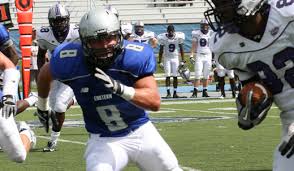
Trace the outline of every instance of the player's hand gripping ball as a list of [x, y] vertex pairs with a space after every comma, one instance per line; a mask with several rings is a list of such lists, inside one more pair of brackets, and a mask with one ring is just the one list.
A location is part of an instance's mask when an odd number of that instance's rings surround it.
[[236, 101], [238, 112], [238, 126], [243, 129], [246, 130], [250, 129], [262, 122], [265, 118], [267, 114], [267, 113], [271, 106], [273, 101], [273, 97], [271, 92], [270, 92], [268, 88], [261, 83], [257, 82], [252, 82], [247, 84], [241, 89], [241, 90]]
[[255, 82], [251, 82], [247, 84], [241, 89], [239, 96], [240, 96], [240, 101], [243, 106], [247, 105], [248, 101], [248, 92], [249, 94], [251, 90], [252, 91], [252, 95], [250, 103], [251, 102], [252, 102], [254, 106], [260, 103], [265, 99], [268, 98], [272, 98], [272, 93], [268, 90], [269, 89], [262, 84], [263, 83]]

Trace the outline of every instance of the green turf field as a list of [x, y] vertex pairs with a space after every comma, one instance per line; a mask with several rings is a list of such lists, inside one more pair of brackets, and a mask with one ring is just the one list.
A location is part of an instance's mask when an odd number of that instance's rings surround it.
[[[197, 170], [208, 171], [249, 171], [267, 171], [271, 170], [273, 150], [279, 141], [280, 131], [280, 123], [278, 115], [279, 111], [276, 107], [272, 107], [268, 116], [264, 122], [256, 128], [250, 131], [243, 131], [236, 126], [236, 114], [235, 105], [233, 99], [224, 99], [226, 100], [184, 101], [168, 101], [162, 103], [160, 112], [150, 114], [154, 121], [156, 126], [162, 135], [174, 151], [183, 169], [193, 171]], [[42, 149], [50, 136], [44, 132], [43, 128], [35, 128], [34, 130], [38, 136], [36, 149], [29, 154], [25, 163], [20, 164], [16, 164], [8, 160], [3, 152], [0, 153], [0, 170], [7, 171], [27, 170], [32, 171], [80, 171], [85, 170], [85, 163], [83, 159], [83, 155], [88, 135], [83, 127], [64, 127], [59, 142], [58, 151], [50, 153], [43, 153]], [[78, 120], [82, 120], [80, 108], [76, 108], [68, 110], [66, 119]], [[16, 117], [19, 120], [25, 120], [29, 121], [38, 119], [32, 115], [35, 110], [31, 109]], [[124, 170], [129, 171], [139, 170], [132, 164]]]

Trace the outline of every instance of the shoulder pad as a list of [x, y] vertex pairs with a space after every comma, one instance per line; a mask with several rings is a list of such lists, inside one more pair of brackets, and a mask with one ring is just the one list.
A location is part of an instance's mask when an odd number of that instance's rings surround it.
[[124, 53], [122, 53], [121, 60], [123, 60], [119, 63], [117, 63], [118, 67], [122, 67], [123, 70], [125, 70], [138, 77], [142, 77], [147, 75], [151, 75], [155, 72], [156, 68], [156, 59], [153, 52], [153, 48], [150, 45], [133, 42], [128, 41], [124, 41]]
[[281, 16], [289, 18], [294, 19], [294, 1], [289, 1], [291, 2], [280, 0], [270, 0], [269, 3], [271, 6], [272, 10], [274, 10], [278, 12]]
[[198, 30], [193, 30], [191, 34], [192, 36], [192, 41], [197, 41], [198, 37], [199, 37], [200, 31]]
[[149, 38], [155, 38], [155, 33], [150, 31], [144, 31], [145, 36]]
[[37, 37], [36, 38], [37, 40], [42, 39], [47, 39], [51, 32], [52, 32], [51, 27], [44, 26], [36, 30], [36, 35]]
[[163, 44], [163, 43], [166, 38], [166, 33], [162, 33], [157, 36], [157, 37], [159, 44]]
[[70, 24], [70, 37], [67, 37], [73, 40], [77, 40], [75, 39], [79, 38], [79, 29], [78, 25], [76, 25], [72, 24], [71, 26]]
[[121, 24], [121, 28], [122, 32], [124, 35], [127, 34], [131, 34], [133, 30], [133, 25], [132, 27], [131, 23], [123, 23], [125, 24]]
[[185, 34], [182, 32], [176, 32], [176, 36], [180, 39], [186, 40], [185, 39]]
[[64, 43], [57, 47], [56, 48], [53, 52], [52, 56], [50, 60], [50, 67], [53, 77], [58, 80], [63, 81], [73, 80], [75, 78], [88, 74], [88, 72], [85, 66], [83, 58], [84, 58], [83, 52], [82, 48], [81, 43], [75, 42], [67, 42], [69, 43]]

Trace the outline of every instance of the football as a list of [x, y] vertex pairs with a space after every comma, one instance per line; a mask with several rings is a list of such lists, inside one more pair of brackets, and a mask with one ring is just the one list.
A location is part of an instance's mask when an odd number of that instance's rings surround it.
[[252, 90], [253, 92], [252, 100], [254, 105], [258, 104], [260, 102], [265, 98], [263, 97], [268, 97], [272, 98], [272, 94], [266, 86], [259, 82], [249, 82], [251, 83], [247, 83], [241, 90], [239, 95], [240, 97], [240, 102], [244, 107], [246, 104], [247, 100], [247, 96], [248, 92]]

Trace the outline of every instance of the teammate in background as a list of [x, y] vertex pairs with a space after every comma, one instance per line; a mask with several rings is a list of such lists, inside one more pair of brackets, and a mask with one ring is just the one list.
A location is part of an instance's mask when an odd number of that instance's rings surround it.
[[[175, 32], [174, 26], [170, 24], [167, 28], [167, 32], [165, 33], [160, 34], [157, 38], [160, 45], [160, 48], [158, 58], [158, 62], [160, 66], [164, 68], [166, 78], [165, 83], [167, 89], [167, 93], [166, 98], [171, 98], [170, 87], [171, 82], [170, 79], [171, 75], [173, 78], [173, 98], [179, 98], [178, 94], [177, 93], [178, 80], [177, 80], [179, 64], [179, 53], [178, 49], [180, 50], [181, 58], [180, 66], [181, 65], [185, 65], [183, 46], [185, 38], [185, 37], [184, 33], [180, 32]], [[162, 64], [162, 56], [164, 56], [164, 61]]]
[[[209, 26], [207, 21], [204, 18], [200, 23], [200, 30], [192, 31], [192, 46], [191, 50], [190, 59], [191, 63], [194, 64], [195, 77], [193, 94], [192, 94], [191, 98], [197, 98], [198, 88], [200, 84], [200, 78], [203, 74], [203, 86], [202, 97], [209, 97], [208, 92], [207, 94], [208, 81], [210, 80], [208, 80], [212, 66], [212, 53], [209, 46], [209, 41], [213, 32], [212, 30], [209, 30]], [[197, 52], [195, 58], [194, 57], [194, 52]]]
[[32, 88], [33, 81], [34, 82], [36, 83], [37, 81], [38, 68], [37, 61], [38, 47], [38, 43], [36, 39], [36, 30], [37, 29], [33, 28], [32, 37], [31, 55], [31, 59], [30, 76], [30, 88]]
[[[12, 61], [15, 66], [17, 65], [18, 61], [18, 56], [14, 45], [12, 40], [10, 39], [8, 31], [1, 23], [0, 26], [0, 51], [8, 58]], [[33, 93], [31, 93], [29, 97], [25, 99], [17, 101], [17, 113], [15, 114], [19, 114], [20, 113], [29, 107], [34, 105], [35, 104], [37, 100], [37, 96]], [[0, 72], [0, 91], [1, 89], [2, 91], [4, 82], [3, 81], [3, 74], [4, 73]]]
[[127, 22], [121, 22], [121, 29], [123, 37], [125, 40], [130, 40], [130, 37], [133, 31], [133, 27], [131, 23]]
[[147, 44], [151, 43], [149, 44], [154, 48], [158, 47], [157, 46], [158, 41], [157, 40], [154, 32], [149, 31], [145, 31], [144, 28], [144, 23], [141, 21], [137, 21], [136, 23], [135, 21], [134, 28], [135, 32], [129, 36], [131, 37], [128, 39], [135, 42], [138, 42]]
[[[78, 26], [70, 24], [70, 14], [64, 5], [58, 4], [53, 5], [50, 9], [48, 13], [49, 27], [44, 27], [40, 28], [37, 32], [37, 39], [39, 47], [38, 51], [37, 60], [39, 70], [45, 64], [47, 49], [51, 52], [60, 44], [64, 42], [68, 42], [73, 41], [79, 38], [78, 31]], [[74, 96], [72, 89], [68, 86], [63, 83], [55, 80], [52, 84], [52, 88], [50, 92], [50, 102], [51, 112], [50, 116], [52, 121], [52, 127], [51, 138], [44, 149], [43, 148], [44, 152], [48, 152], [55, 151], [57, 145], [57, 141], [65, 118], [65, 112], [70, 106], [74, 104], [73, 98]], [[35, 113], [41, 118], [40, 113]], [[46, 132], [48, 132], [48, 128], [45, 128]]]
[[90, 133], [85, 153], [86, 166], [88, 171], [123, 170], [130, 160], [137, 164], [140, 169], [154, 171], [164, 171], [168, 170], [177, 171], [181, 170], [174, 154], [150, 121], [148, 115], [144, 109], [154, 111], [158, 111], [160, 107], [160, 98], [157, 85], [153, 75], [156, 68], [156, 61], [152, 48], [148, 45], [123, 40], [120, 30], [120, 24], [117, 18], [114, 14], [103, 8], [97, 8], [88, 12], [81, 18], [79, 31], [81, 42], [77, 42], [65, 43], [55, 49], [49, 64], [44, 65], [39, 74], [38, 87], [39, 100], [37, 105], [39, 110], [48, 115], [48, 94], [50, 87], [50, 80], [55, 79], [66, 82], [74, 91], [78, 102], [82, 109], [86, 129]]
[[[257, 0], [253, 1], [243, 0], [238, 1], [230, 0], [206, 0], [211, 7], [204, 13], [208, 21], [213, 21], [210, 19], [219, 19], [214, 22], [216, 23], [208, 22], [212, 28], [217, 32], [210, 43], [212, 49], [215, 54], [217, 61], [227, 69], [234, 69], [243, 85], [255, 81], [261, 82], [272, 92], [274, 102], [281, 112], [280, 115], [282, 126], [282, 130], [281, 141], [275, 150], [273, 160], [273, 171], [292, 171], [294, 167], [294, 99], [293, 71], [294, 33], [294, 6], [293, 1], [289, 1], [273, 0], [269, 1], [265, 0]], [[249, 90], [247, 98], [246, 106], [240, 105], [240, 98], [236, 98], [238, 114], [238, 126], [245, 130], [251, 129], [258, 124], [254, 123], [260, 123], [270, 108], [271, 101], [271, 97], [267, 96], [260, 102], [256, 104], [249, 100], [253, 98]]]
[[[127, 22], [121, 22], [121, 28], [122, 34], [124, 39], [127, 40], [129, 39], [133, 31], [133, 27], [131, 23]], [[119, 18], [119, 14], [116, 8], [110, 5], [108, 5], [104, 8], [112, 12], [113, 13]]]
[[224, 98], [226, 97], [225, 90], [225, 76], [227, 75], [229, 79], [230, 84], [232, 93], [232, 97], [235, 98], [236, 96], [236, 86], [235, 79], [234, 70], [230, 70], [226, 69], [221, 65], [217, 62], [216, 63], [216, 69], [218, 77], [219, 89], [220, 87], [221, 94], [220, 98]]

